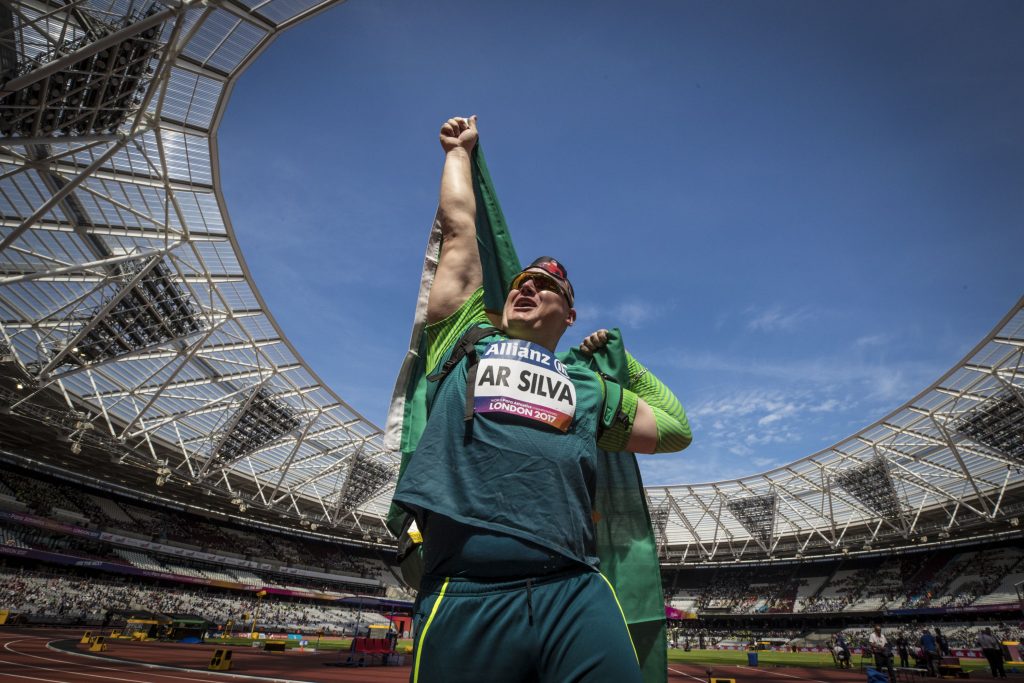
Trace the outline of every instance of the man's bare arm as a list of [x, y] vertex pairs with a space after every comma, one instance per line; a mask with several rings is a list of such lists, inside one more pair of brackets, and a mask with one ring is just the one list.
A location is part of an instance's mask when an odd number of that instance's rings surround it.
[[472, 168], [471, 155], [478, 139], [475, 115], [468, 118], [457, 117], [450, 119], [441, 127], [440, 142], [446, 154], [441, 183], [438, 216], [442, 237], [440, 259], [427, 304], [427, 324], [440, 321], [452, 314], [482, 285], [482, 273], [476, 236], [476, 205], [472, 182]]

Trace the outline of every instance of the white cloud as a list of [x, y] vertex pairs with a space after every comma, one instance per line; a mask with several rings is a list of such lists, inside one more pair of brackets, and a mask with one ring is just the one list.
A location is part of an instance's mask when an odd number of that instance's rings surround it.
[[888, 342], [889, 339], [887, 335], [880, 334], [862, 336], [856, 339], [853, 344], [856, 348], [864, 348], [881, 346]]
[[674, 349], [663, 352], [660, 356], [664, 362], [680, 369], [733, 375], [748, 386], [759, 380], [769, 380], [773, 386], [809, 388], [821, 392], [825, 390], [877, 401], [890, 402], [895, 399], [908, 399], [930, 384], [941, 370], [934, 365], [911, 359], [888, 363], [852, 358], [848, 354], [791, 360], [766, 360], [715, 353], [692, 353]]
[[812, 412], [833, 412], [840, 408], [841, 404], [839, 400], [833, 398], [829, 398], [816, 405], [808, 406], [808, 410]]
[[654, 318], [658, 313], [656, 308], [645, 302], [634, 301], [621, 303], [613, 309], [613, 316], [618, 319], [622, 320], [622, 324], [632, 327], [636, 327]]
[[609, 307], [601, 307], [590, 305], [580, 305], [576, 307], [577, 315], [577, 322], [585, 326], [597, 323], [610, 326], [617, 326], [625, 328], [637, 328], [668, 313], [672, 308], [672, 304], [663, 304], [655, 305], [643, 300], [622, 301]]
[[746, 326], [748, 330], [766, 332], [791, 331], [807, 320], [813, 317], [812, 313], [806, 308], [790, 311], [783, 310], [782, 306], [776, 305], [766, 309], [748, 308], [746, 314], [754, 316], [747, 321]]

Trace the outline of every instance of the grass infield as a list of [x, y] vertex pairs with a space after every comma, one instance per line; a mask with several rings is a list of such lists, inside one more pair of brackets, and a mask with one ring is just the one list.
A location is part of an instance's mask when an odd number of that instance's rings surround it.
[[[668, 648], [668, 659], [670, 663], [683, 663], [697, 665], [747, 665], [747, 652], [732, 650], [693, 650], [686, 652], [680, 649]], [[835, 667], [832, 655], [825, 653], [758, 651], [759, 666], [822, 668], [831, 669]], [[960, 662], [964, 671], [984, 670], [988, 671], [987, 660], [962, 658]], [[854, 655], [852, 659], [852, 667], [858, 670], [861, 660], [860, 655]], [[865, 660], [865, 664], [873, 667], [873, 658]]]
[[[714, 666], [747, 665], [747, 652], [732, 650], [692, 650], [688, 652], [681, 649], [668, 648], [668, 663], [682, 663], [700, 666]], [[834, 668], [834, 661], [829, 653], [758, 651], [759, 667], [774, 667]], [[351, 638], [324, 637], [320, 639], [318, 651], [348, 650], [351, 646]], [[207, 639], [206, 645], [225, 646], [252, 647], [253, 641], [262, 644], [264, 640], [254, 641], [250, 638], [235, 637], [219, 639]], [[960, 660], [964, 671], [988, 670], [986, 661], [982, 659], [969, 659], [965, 658]], [[398, 652], [404, 652], [414, 644], [412, 639], [398, 639]], [[300, 641], [290, 640], [286, 644], [287, 649], [297, 649]], [[308, 637], [309, 648], [317, 647], [317, 640], [315, 635]], [[853, 669], [858, 669], [860, 664], [860, 655], [853, 655]], [[873, 661], [865, 659], [865, 663], [873, 666]]]

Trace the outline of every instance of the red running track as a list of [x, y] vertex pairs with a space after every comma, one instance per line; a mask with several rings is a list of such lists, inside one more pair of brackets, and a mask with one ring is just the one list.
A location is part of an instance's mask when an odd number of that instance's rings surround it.
[[[350, 668], [328, 667], [325, 663], [338, 661], [339, 653], [265, 653], [250, 648], [232, 647], [233, 666], [231, 672], [207, 672], [206, 667], [217, 646], [150, 642], [108, 641], [108, 650], [103, 653], [88, 653], [85, 645], [76, 644], [82, 630], [0, 629], [0, 682], [81, 683], [147, 683], [202, 682], [237, 683], [275, 681], [282, 683], [395, 683], [409, 680], [411, 666]], [[715, 666], [713, 672], [716, 677], [735, 679], [737, 683], [827, 683], [864, 682], [865, 674], [855, 670], [787, 668], [751, 668], [744, 666]], [[708, 680], [705, 666], [690, 664], [669, 664], [668, 678], [673, 683]], [[974, 674], [970, 680], [981, 681], [995, 680]], [[63, 651], [58, 647], [69, 647], [68, 640], [73, 640], [72, 651]]]

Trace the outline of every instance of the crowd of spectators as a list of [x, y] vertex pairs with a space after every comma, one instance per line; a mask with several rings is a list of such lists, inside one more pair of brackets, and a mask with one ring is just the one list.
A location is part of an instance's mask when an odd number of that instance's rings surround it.
[[957, 607], [998, 602], [1007, 585], [1024, 579], [1024, 549], [1005, 546], [975, 551], [936, 550], [930, 553], [900, 556], [872, 562], [863, 559], [816, 565], [822, 574], [815, 578], [806, 577], [815, 567], [737, 568], [724, 567], [716, 570], [691, 571], [683, 578], [675, 577], [669, 599], [694, 598], [693, 607], [699, 612], [707, 611], [740, 614], [771, 612], [833, 613], [844, 612], [881, 612], [892, 609], [914, 609], [928, 607]]
[[757, 569], [723, 570], [712, 576], [708, 582], [700, 587], [695, 607], [699, 610], [712, 610], [727, 611], [731, 613], [771, 613], [792, 611], [800, 580], [784, 569], [769, 570]]
[[[201, 617], [215, 624], [225, 624], [229, 619], [240, 626], [256, 613], [258, 599], [251, 593], [234, 593], [181, 586], [175, 587], [119, 579], [112, 577], [100, 579], [67, 572], [49, 573], [0, 567], [0, 606], [43, 622], [48, 617], [57, 617], [66, 622], [95, 623], [113, 613], [128, 611], [147, 611], [165, 615], [186, 614]], [[304, 601], [267, 596], [258, 607], [258, 630], [297, 630], [308, 632], [324, 629], [327, 633], [351, 633], [358, 626], [387, 622], [387, 618], [375, 612], [342, 607], [325, 602]]]

